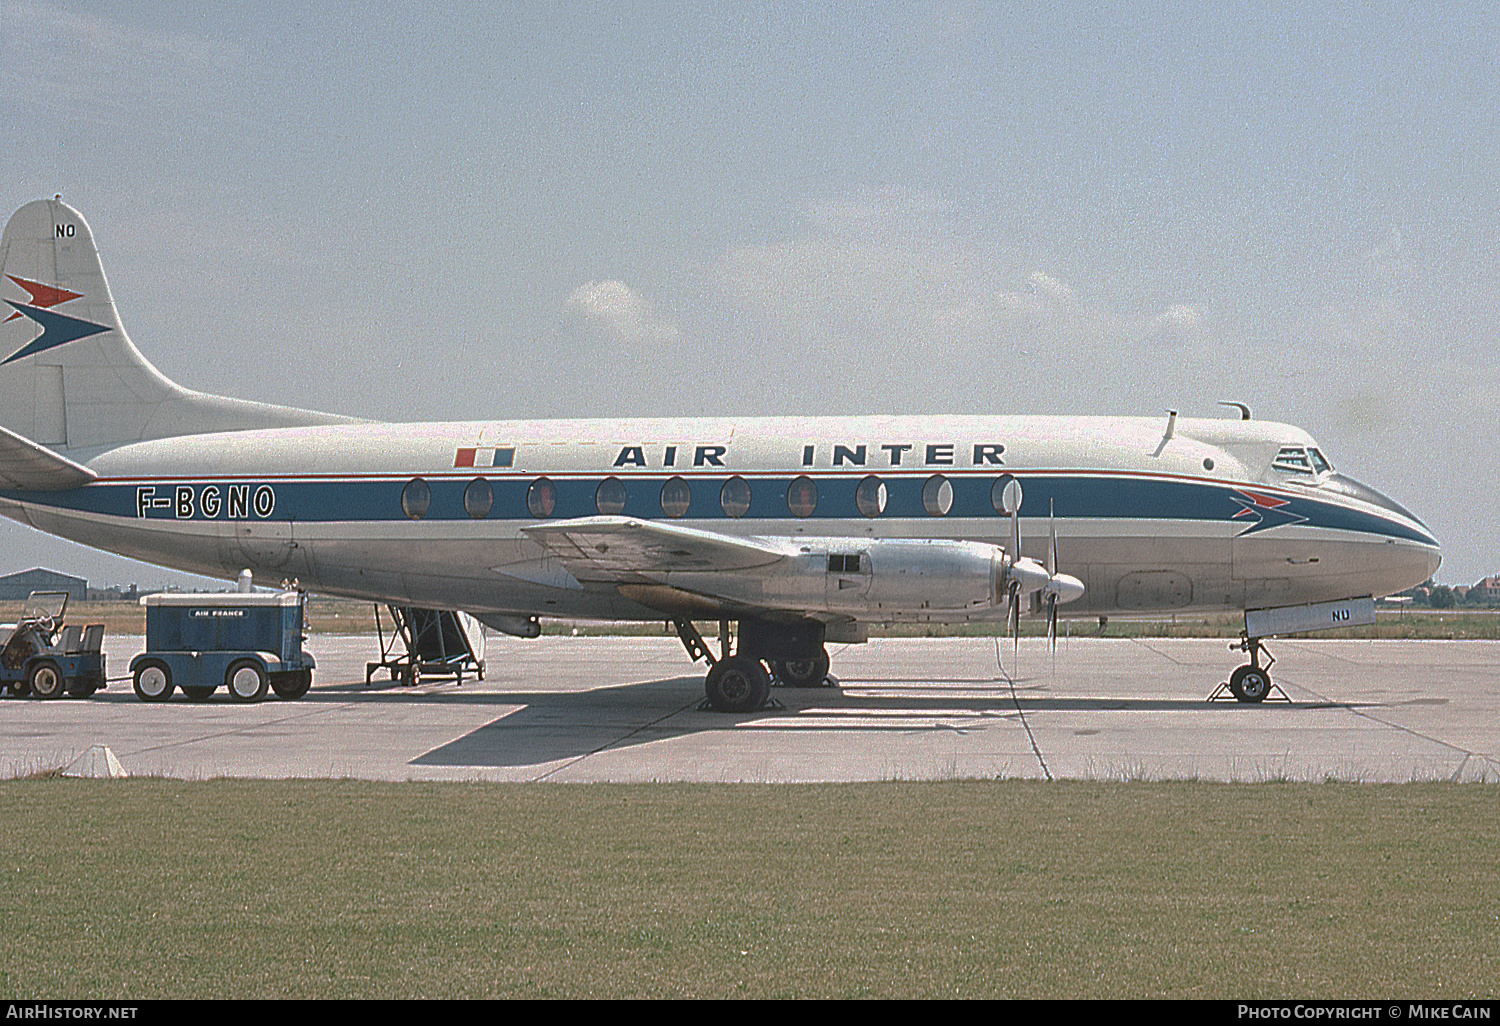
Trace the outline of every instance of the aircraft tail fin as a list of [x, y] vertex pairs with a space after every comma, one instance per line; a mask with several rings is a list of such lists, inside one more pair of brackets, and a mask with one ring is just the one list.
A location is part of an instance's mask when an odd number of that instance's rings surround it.
[[53, 449], [94, 450], [149, 439], [210, 432], [350, 422], [350, 418], [197, 393], [183, 388], [161, 374], [133, 345], [120, 322], [88, 224], [77, 211], [58, 199], [28, 202], [11, 216], [0, 243], [0, 427]]

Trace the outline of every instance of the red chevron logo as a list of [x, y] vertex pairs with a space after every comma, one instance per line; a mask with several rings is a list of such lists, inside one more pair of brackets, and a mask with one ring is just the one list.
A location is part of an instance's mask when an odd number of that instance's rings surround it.
[[[46, 309], [83, 297], [80, 293], [11, 275], [5, 276], [29, 293], [31, 300], [30, 306]], [[20, 312], [14, 312], [4, 320], [8, 322], [21, 316]]]

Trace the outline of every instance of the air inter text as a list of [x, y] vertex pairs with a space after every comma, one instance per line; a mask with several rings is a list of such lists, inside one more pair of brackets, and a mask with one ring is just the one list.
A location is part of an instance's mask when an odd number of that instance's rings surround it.
[[[972, 466], [1004, 466], [1005, 445], [996, 443], [975, 443], [971, 448], [954, 443], [886, 443], [877, 445], [863, 444], [803, 445], [801, 465], [805, 467], [822, 466], [954, 466], [965, 460]], [[655, 446], [627, 445], [621, 448], [613, 464], [616, 468], [659, 466], [725, 467], [729, 445], [665, 446], [658, 452]]]

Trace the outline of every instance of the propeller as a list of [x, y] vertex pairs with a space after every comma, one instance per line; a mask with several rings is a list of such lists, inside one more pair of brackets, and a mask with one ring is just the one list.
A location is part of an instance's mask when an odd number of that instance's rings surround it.
[[1020, 598], [1022, 594], [1038, 593], [1046, 598], [1049, 646], [1055, 657], [1057, 630], [1057, 606], [1077, 600], [1085, 591], [1084, 585], [1078, 578], [1058, 572], [1057, 533], [1055, 519], [1055, 502], [1049, 499], [1049, 541], [1044, 565], [1020, 554], [1019, 511], [1023, 496], [1021, 485], [1013, 476], [1005, 475], [1000, 495], [1002, 512], [1009, 515], [1011, 522], [1009, 556], [1006, 572], [1008, 583], [1007, 621], [1013, 640], [1013, 652], [1018, 658]]

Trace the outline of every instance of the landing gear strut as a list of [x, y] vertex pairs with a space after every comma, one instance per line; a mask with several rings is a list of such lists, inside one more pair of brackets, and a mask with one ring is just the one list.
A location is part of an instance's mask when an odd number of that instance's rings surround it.
[[[1241, 703], [1259, 703], [1266, 699], [1274, 686], [1268, 669], [1276, 661], [1264, 647], [1260, 639], [1244, 636], [1239, 644], [1231, 644], [1230, 650], [1238, 649], [1249, 653], [1250, 663], [1235, 670], [1229, 680], [1228, 687], [1232, 695]], [[1263, 653], [1267, 661], [1263, 668], [1260, 663], [1260, 658]]]
[[676, 618], [672, 623], [692, 660], [704, 659], [710, 665], [705, 681], [706, 705], [720, 712], [753, 712], [769, 704], [780, 705], [769, 697], [773, 671], [781, 682], [796, 687], [822, 686], [827, 678], [830, 663], [823, 641], [823, 624], [812, 622], [781, 624], [748, 619], [737, 622], [737, 639], [731, 639], [730, 621], [721, 620], [718, 658], [690, 620]]

